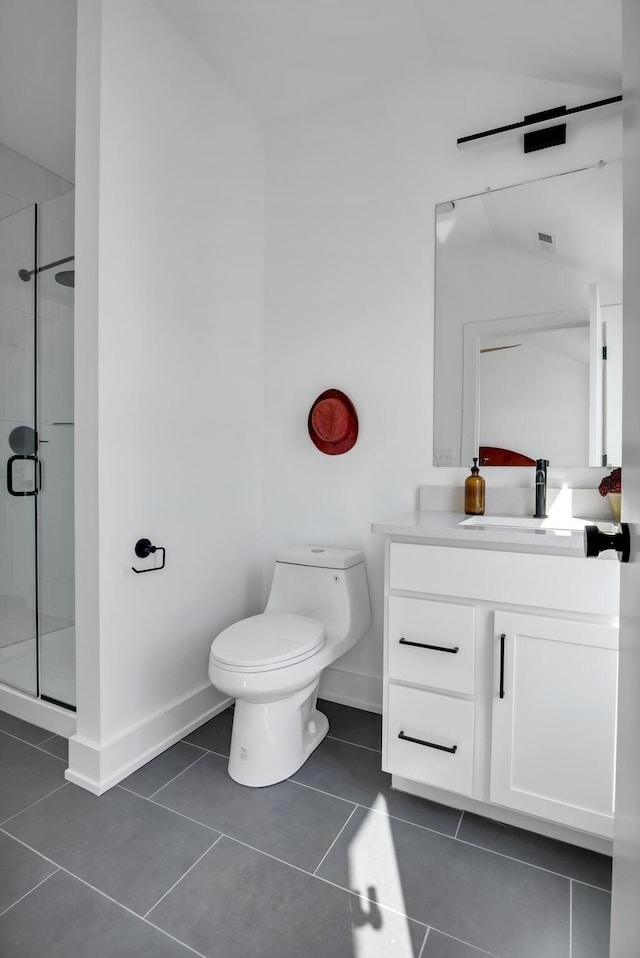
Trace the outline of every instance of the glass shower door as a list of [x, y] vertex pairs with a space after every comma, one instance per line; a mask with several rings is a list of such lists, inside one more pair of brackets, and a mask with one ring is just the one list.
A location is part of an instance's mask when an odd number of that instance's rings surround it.
[[34, 695], [38, 694], [37, 537], [36, 506], [40, 476], [36, 414], [36, 298], [37, 294], [36, 253], [36, 207], [30, 207], [0, 220], [0, 471], [0, 673], [0, 681]]

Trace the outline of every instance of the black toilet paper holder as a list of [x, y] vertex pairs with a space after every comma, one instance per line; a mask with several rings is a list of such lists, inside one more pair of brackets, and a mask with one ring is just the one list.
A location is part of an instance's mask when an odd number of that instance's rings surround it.
[[146, 569], [137, 569], [132, 566], [132, 571], [138, 574], [162, 570], [165, 566], [165, 559], [166, 551], [164, 547], [159, 547], [152, 544], [148, 538], [140, 538], [136, 543], [134, 549], [136, 555], [140, 558], [147, 558], [148, 556], [157, 552], [162, 552], [162, 565]]

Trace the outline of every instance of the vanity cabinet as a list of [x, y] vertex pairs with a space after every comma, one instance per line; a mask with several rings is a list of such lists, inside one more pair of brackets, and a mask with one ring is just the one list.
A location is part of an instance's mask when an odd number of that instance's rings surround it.
[[453, 805], [457, 796], [466, 796], [481, 814], [487, 807], [504, 808], [605, 838], [612, 837], [616, 714], [619, 566], [615, 560], [594, 562], [575, 555], [551, 555], [388, 540], [386, 549], [383, 767], [394, 776], [394, 786], [411, 791], [410, 783], [428, 787], [414, 792]]
[[617, 685], [617, 628], [611, 625], [497, 611], [495, 617], [497, 683], [498, 695], [493, 697], [491, 755], [490, 796], [492, 802], [588, 831], [604, 834], [610, 829], [613, 812]]

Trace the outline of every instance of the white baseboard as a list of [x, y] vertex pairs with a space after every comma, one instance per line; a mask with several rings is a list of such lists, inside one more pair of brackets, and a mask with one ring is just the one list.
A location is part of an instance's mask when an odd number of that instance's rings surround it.
[[208, 685], [145, 721], [127, 730], [118, 737], [100, 745], [82, 738], [76, 734], [69, 740], [69, 766], [65, 773], [67, 780], [97, 795], [102, 794], [231, 704], [231, 700], [212, 686]]
[[7, 686], [0, 685], [0, 710], [63, 737], [68, 738], [76, 732], [76, 716], [74, 712], [54, 705]]
[[319, 697], [337, 703], [377, 713], [382, 713], [382, 678], [362, 673], [329, 667], [322, 673], [319, 690]]

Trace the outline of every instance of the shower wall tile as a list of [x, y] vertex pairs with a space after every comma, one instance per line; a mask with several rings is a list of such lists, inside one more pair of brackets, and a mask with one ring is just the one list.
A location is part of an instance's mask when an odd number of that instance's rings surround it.
[[19, 197], [31, 206], [35, 201], [35, 164], [24, 156], [20, 156], [20, 172], [21, 176], [20, 191]]
[[[39, 204], [39, 259], [41, 264], [74, 254], [74, 200], [73, 185], [0, 143], [0, 448], [7, 449], [9, 432], [16, 425], [33, 423], [33, 358], [34, 350], [33, 285], [19, 280], [19, 269], [33, 267], [33, 217], [29, 211], [20, 216], [12, 216], [35, 202]], [[38, 289], [38, 361], [39, 389], [38, 414], [40, 438], [47, 441], [40, 448], [43, 470], [42, 522], [39, 540], [40, 562], [40, 613], [44, 632], [58, 629], [74, 622], [73, 435], [73, 426], [53, 426], [54, 422], [73, 422], [73, 342], [74, 326], [73, 291], [55, 282], [55, 271], [41, 273]], [[0, 502], [0, 537], [8, 546], [0, 556], [0, 575], [4, 594], [0, 596], [0, 645], [32, 637], [34, 624], [33, 502], [13, 499], [9, 504]], [[6, 457], [0, 457], [0, 480], [6, 481]]]
[[0, 193], [9, 195], [14, 199], [19, 201], [23, 207], [35, 203], [43, 203], [66, 193], [73, 189], [73, 184], [1, 143], [0, 146]]
[[0, 191], [0, 220], [18, 211], [23, 208], [25, 204], [21, 201], [11, 196], [3, 191]]
[[7, 148], [6, 153], [6, 172], [5, 187], [7, 193], [17, 199], [24, 199], [21, 195], [22, 187], [21, 160], [20, 155]]
[[32, 164], [34, 168], [34, 201], [37, 196], [39, 203], [55, 194], [51, 194], [48, 181], [49, 171], [37, 164]]

